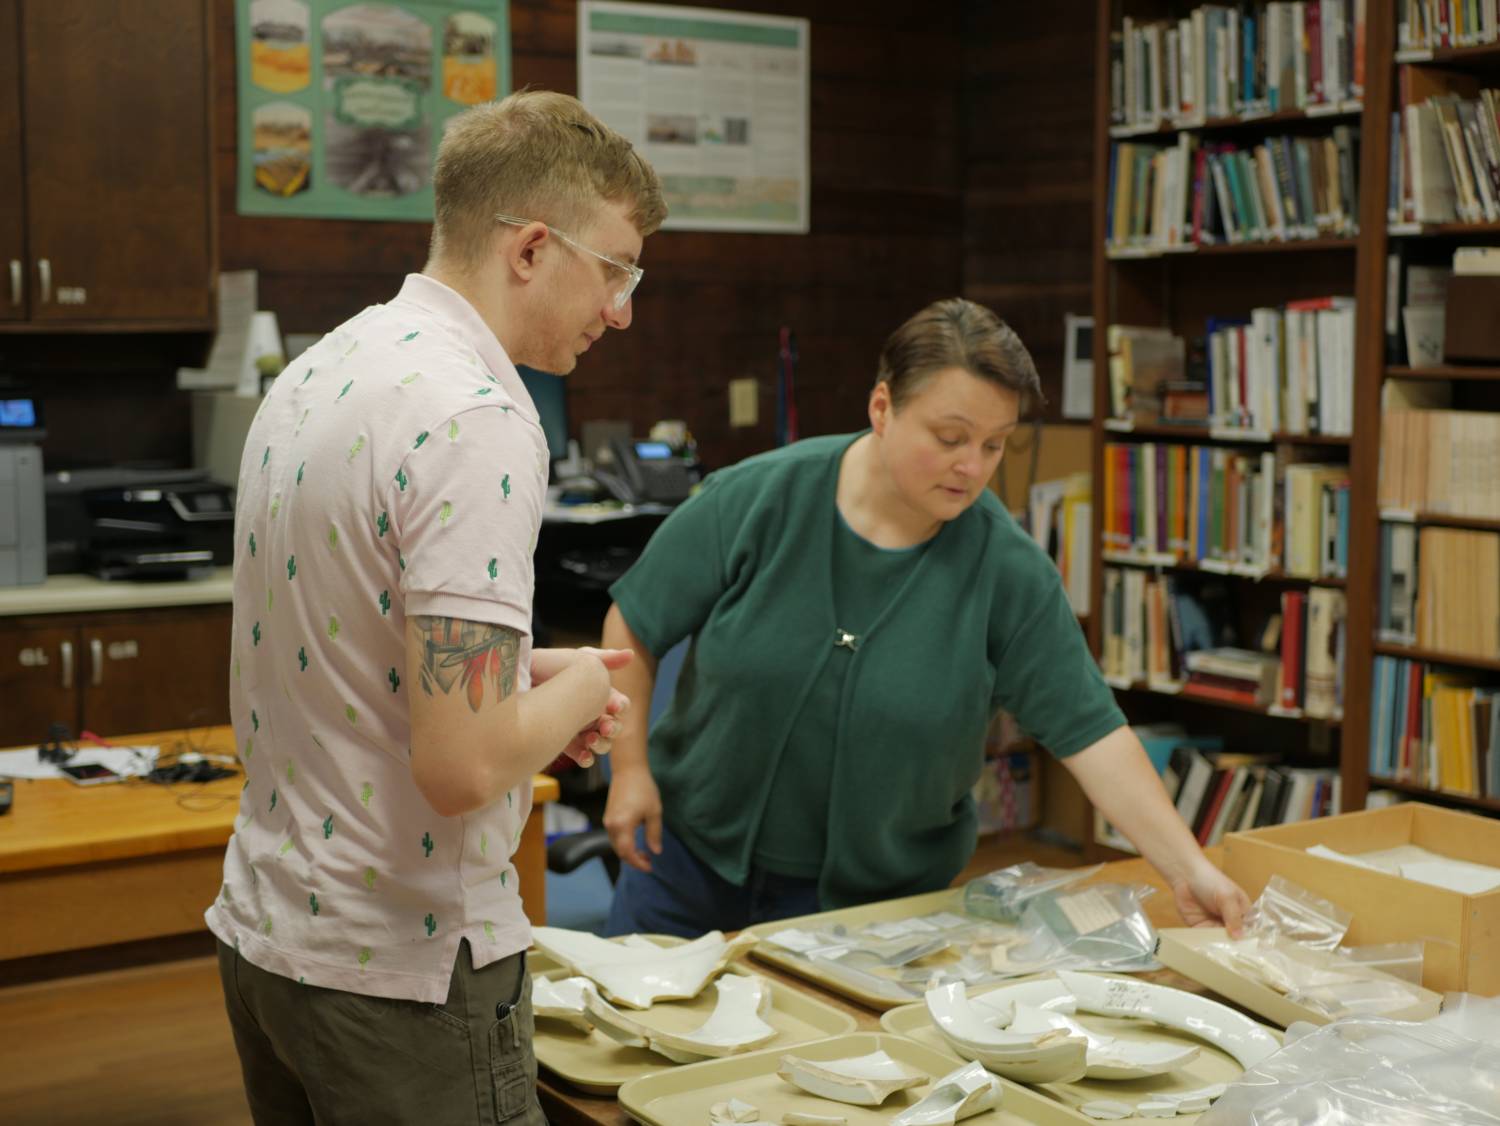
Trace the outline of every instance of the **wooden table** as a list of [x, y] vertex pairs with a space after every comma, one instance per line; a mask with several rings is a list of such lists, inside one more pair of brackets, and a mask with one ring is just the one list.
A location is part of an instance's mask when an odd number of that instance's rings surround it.
[[[614, 1097], [586, 1094], [545, 1070], [539, 1070], [538, 1090], [541, 1104], [552, 1126], [625, 1126], [633, 1121]], [[1159, 890], [1144, 903], [1147, 915], [1157, 928], [1183, 925], [1170, 892], [1157, 872], [1145, 860], [1135, 859], [1106, 864], [1100, 872], [1080, 886], [1101, 882], [1149, 884]], [[825, 991], [807, 980], [783, 973], [762, 962], [747, 958], [745, 968], [774, 980], [817, 995], [819, 999], [853, 1016], [857, 1022], [856, 1031], [880, 1031], [879, 1012]], [[1197, 993], [1208, 993], [1204, 987], [1176, 973], [1166, 970], [1133, 976]], [[1220, 863], [1222, 849], [1208, 849], [1209, 858]]]
[[[137, 781], [84, 787], [63, 779], [16, 780], [14, 806], [0, 823], [0, 960], [204, 931], [203, 913], [221, 886], [224, 853], [238, 809], [242, 775], [213, 782], [160, 785]], [[545, 922], [545, 843], [540, 806], [558, 797], [556, 780], [538, 775], [534, 784], [534, 805], [515, 857], [526, 913], [536, 926]], [[112, 737], [117, 745], [156, 745], [163, 756], [182, 750], [234, 755], [233, 728], [223, 726]]]

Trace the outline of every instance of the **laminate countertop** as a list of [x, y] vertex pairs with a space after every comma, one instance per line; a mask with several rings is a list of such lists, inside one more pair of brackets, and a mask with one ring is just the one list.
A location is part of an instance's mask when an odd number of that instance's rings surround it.
[[194, 580], [163, 582], [104, 581], [85, 574], [50, 575], [43, 584], [0, 588], [0, 618], [26, 615], [95, 612], [228, 603], [232, 600], [231, 567], [214, 568], [210, 577]]

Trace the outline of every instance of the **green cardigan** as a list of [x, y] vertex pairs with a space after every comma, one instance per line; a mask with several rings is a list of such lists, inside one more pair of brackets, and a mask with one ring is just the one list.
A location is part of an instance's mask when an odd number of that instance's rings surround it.
[[[836, 650], [850, 665], [836, 722], [826, 848], [819, 882], [819, 898], [826, 909], [947, 887], [972, 854], [978, 822], [971, 792], [980, 774], [987, 725], [1000, 707], [1059, 758], [1083, 749], [1126, 723], [1087, 648], [1054, 565], [987, 490], [972, 507], [938, 531], [902, 588], [852, 651]], [[746, 882], [774, 776], [810, 684], [835, 651], [838, 630], [832, 594], [832, 543], [839, 464], [857, 434], [810, 439], [719, 471], [662, 525], [635, 566], [610, 591], [634, 634], [658, 657], [684, 638], [693, 637], [671, 705], [649, 736], [649, 763], [661, 792], [666, 825], [703, 861], [732, 884]]]

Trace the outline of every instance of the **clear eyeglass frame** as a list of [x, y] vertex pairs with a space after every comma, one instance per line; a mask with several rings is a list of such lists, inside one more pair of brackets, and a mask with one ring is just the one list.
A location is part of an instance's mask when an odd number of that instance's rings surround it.
[[[641, 267], [592, 249], [567, 233], [549, 224], [544, 224], [550, 233], [574, 248], [601, 260], [623, 272], [626, 277], [625, 285], [613, 296], [613, 307], [621, 311], [630, 300], [644, 273]], [[511, 225], [524, 226], [537, 220], [497, 212], [495, 221]]]

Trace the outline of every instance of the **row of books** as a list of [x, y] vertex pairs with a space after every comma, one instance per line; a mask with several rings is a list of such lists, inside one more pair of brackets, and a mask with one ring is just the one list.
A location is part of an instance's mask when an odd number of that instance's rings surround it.
[[1405, 49], [1469, 46], [1496, 42], [1500, 35], [1500, 0], [1396, 0], [1398, 48]]
[[1140, 21], [1125, 17], [1120, 31], [1111, 34], [1111, 122], [1123, 128], [1157, 129], [1164, 123], [1179, 125], [1235, 116], [1250, 116], [1295, 109], [1340, 108], [1363, 95], [1365, 0], [1309, 0], [1305, 2], [1272, 2], [1259, 7], [1204, 4], [1179, 20]]
[[1205, 245], [1280, 242], [1330, 237], [1351, 237], [1358, 233], [1358, 127], [1339, 125], [1324, 137], [1275, 136], [1249, 147], [1226, 143], [1203, 143], [1195, 134], [1181, 133], [1172, 146], [1119, 141], [1111, 146], [1107, 243], [1116, 252], [1156, 252]]
[[1428, 650], [1500, 661], [1500, 534], [1425, 526], [1419, 530], [1417, 543], [1415, 629], [1417, 646]]
[[1190, 559], [1209, 570], [1280, 571], [1299, 578], [1339, 578], [1347, 575], [1350, 501], [1347, 465], [1319, 463], [1279, 463], [1275, 453], [1247, 454], [1230, 448], [1159, 443], [1108, 443], [1104, 450], [1103, 545], [1106, 554], [1130, 554], [1161, 563]]
[[1341, 591], [1323, 587], [1282, 593], [1280, 614], [1273, 615], [1259, 635], [1262, 649], [1247, 649], [1225, 643], [1236, 639], [1228, 618], [1229, 593], [1214, 583], [1194, 582], [1190, 577], [1154, 574], [1134, 568], [1105, 569], [1101, 669], [1108, 681], [1119, 686], [1144, 684], [1156, 690], [1288, 714], [1327, 719], [1341, 718], [1343, 702], [1346, 601]]
[[[1186, 342], [1164, 328], [1112, 324], [1106, 336], [1112, 417], [1136, 421], [1207, 425], [1262, 433], [1350, 435], [1352, 429], [1356, 303], [1352, 297], [1332, 296], [1291, 302], [1282, 308], [1253, 308], [1249, 317], [1214, 317], [1207, 322], [1200, 370], [1189, 371]], [[1196, 382], [1207, 408], [1201, 413], [1171, 408], [1172, 394]]]
[[1380, 507], [1412, 512], [1500, 519], [1500, 412], [1390, 409], [1383, 411], [1378, 496]]
[[1062, 575], [1064, 588], [1075, 614], [1086, 615], [1090, 612], [1092, 481], [1088, 473], [1079, 473], [1058, 480], [1039, 482], [1031, 486], [1028, 499], [1028, 526], [1033, 537], [1053, 560]]
[[1393, 158], [1389, 200], [1399, 201], [1399, 215], [1392, 213], [1392, 219], [1424, 223], [1500, 221], [1500, 89], [1483, 89], [1466, 98], [1456, 93], [1431, 96], [1422, 101], [1405, 102], [1392, 119]]
[[1370, 774], [1473, 797], [1500, 798], [1500, 687], [1478, 684], [1473, 676], [1438, 669], [1419, 661], [1387, 656], [1376, 656], [1372, 678], [1369, 764]]

